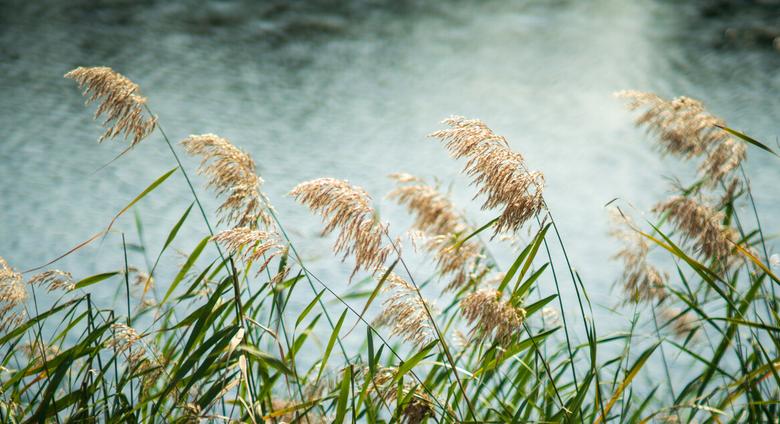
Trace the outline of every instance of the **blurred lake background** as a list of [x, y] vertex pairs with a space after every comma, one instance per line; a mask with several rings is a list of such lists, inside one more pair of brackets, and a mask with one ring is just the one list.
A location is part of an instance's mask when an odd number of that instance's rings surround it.
[[[605, 204], [616, 197], [644, 212], [667, 194], [671, 186], [661, 176], [691, 177], [692, 165], [656, 155], [650, 138], [632, 125], [633, 117], [611, 93], [623, 89], [653, 91], [664, 97], [686, 95], [699, 99], [731, 125], [775, 147], [780, 107], [780, 6], [779, 2], [608, 0], [584, 1], [277, 1], [1, 1], [0, 22], [0, 255], [21, 270], [44, 264], [102, 229], [125, 204], [175, 164], [158, 132], [116, 162], [100, 169], [126, 147], [126, 143], [95, 143], [101, 133], [73, 82], [61, 76], [76, 66], [110, 66], [138, 83], [171, 140], [206, 132], [218, 133], [252, 154], [266, 183], [264, 188], [311, 269], [338, 292], [348, 293], [357, 287], [347, 285], [351, 264], [339, 265], [330, 255], [331, 238], [320, 238], [320, 220], [285, 195], [296, 183], [323, 175], [346, 179], [369, 190], [395, 235], [407, 229], [410, 222], [404, 211], [382, 197], [393, 187], [386, 174], [401, 171], [440, 181], [476, 225], [493, 218], [470, 200], [475, 192], [458, 173], [463, 164], [452, 161], [438, 143], [426, 137], [446, 116], [457, 114], [484, 120], [547, 177], [545, 196], [555, 215], [574, 266], [580, 272], [596, 306], [596, 319], [623, 300], [615, 286], [621, 267], [610, 259], [618, 245], [608, 237], [609, 219]], [[178, 173], [137, 206], [152, 260], [192, 198]], [[77, 279], [122, 267], [121, 231], [133, 245], [139, 242], [132, 213], [127, 214], [106, 239], [61, 260], [55, 267], [72, 271]], [[746, 164], [767, 234], [778, 234], [778, 160], [752, 147]], [[192, 213], [174, 247], [187, 254], [206, 233], [199, 215]], [[120, 287], [118, 280], [91, 287], [95, 295], [110, 301]], [[180, 258], [168, 256], [156, 280], [165, 286]], [[493, 252], [507, 268], [518, 251], [498, 243]], [[564, 279], [564, 304], [575, 306], [571, 285]], [[209, 212], [218, 204], [210, 192], [200, 189]], [[146, 267], [141, 253], [131, 251], [131, 265]], [[631, 314], [609, 318], [623, 329]], [[549, 276], [541, 282], [544, 292], [552, 290]], [[185, 161], [192, 173], [197, 161]]]

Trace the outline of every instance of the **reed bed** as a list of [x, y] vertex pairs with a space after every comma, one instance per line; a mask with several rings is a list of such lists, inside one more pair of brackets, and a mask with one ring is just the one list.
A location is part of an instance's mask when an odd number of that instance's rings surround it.
[[[125, 265], [90, 276], [77, 276], [52, 268], [58, 261], [24, 272], [0, 258], [0, 385], [0, 416], [3, 422], [393, 422], [416, 423], [473, 422], [778, 422], [780, 415], [780, 321], [770, 249], [743, 165], [750, 145], [761, 155], [775, 152], [709, 113], [701, 102], [684, 97], [670, 100], [636, 90], [618, 93], [638, 115], [636, 124], [647, 129], [662, 154], [678, 156], [683, 165], [693, 163], [698, 173], [694, 180], [672, 186], [673, 195], [648, 211], [635, 210], [626, 198], [607, 205], [616, 225], [612, 234], [623, 242], [614, 259], [623, 265], [614, 315], [629, 314], [630, 321], [622, 331], [604, 331], [594, 319], [586, 282], [572, 267], [552, 212], [544, 199], [544, 176], [481, 120], [452, 117], [443, 121], [444, 128], [432, 133], [471, 179], [477, 203], [496, 218], [474, 225], [438, 186], [408, 174], [393, 174], [397, 187], [386, 196], [410, 212], [413, 228], [398, 228], [379, 217], [371, 194], [351, 182], [328, 177], [300, 183], [288, 195], [323, 219], [323, 234], [335, 234], [332, 260], [352, 273], [348, 292], [312, 272], [288, 234], [290, 224], [272, 208], [252, 157], [229, 140], [213, 134], [193, 135], [177, 144], [168, 139], [136, 84], [107, 67], [69, 71], [104, 121], [102, 138], [124, 139], [130, 149], [143, 141], [168, 145], [173, 166], [128, 203], [98, 235], [67, 251], [69, 255], [123, 225], [118, 219], [177, 172], [183, 176], [193, 201], [167, 234], [156, 235], [158, 258], [146, 266], [130, 263], [124, 233], [119, 255]], [[200, 217], [200, 241], [183, 260], [172, 249], [194, 207]], [[207, 177], [209, 192], [196, 187], [179, 158], [180, 149], [202, 161], [197, 171]], [[120, 306], [96, 303], [91, 292], [112, 289], [122, 293]], [[429, 257], [435, 272], [411, 269], [409, 259], [417, 254]], [[156, 275], [158, 263], [170, 259], [179, 264], [173, 279]], [[565, 309], [560, 295], [566, 284], [576, 293], [577, 307]], [[513, 263], [499, 263], [490, 250], [516, 249]], [[217, 211], [207, 211], [200, 200], [211, 192], [223, 201]], [[42, 295], [54, 300], [45, 310], [38, 307]], [[304, 307], [293, 307], [292, 297], [303, 298]], [[415, 249], [402, 248], [409, 240]]]

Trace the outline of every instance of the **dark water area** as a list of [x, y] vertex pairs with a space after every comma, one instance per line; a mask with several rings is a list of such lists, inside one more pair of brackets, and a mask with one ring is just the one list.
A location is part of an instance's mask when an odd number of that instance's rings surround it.
[[[439, 121], [453, 113], [483, 119], [547, 177], [546, 198], [557, 219], [569, 253], [596, 306], [596, 317], [619, 329], [629, 321], [629, 311], [616, 318], [604, 311], [622, 301], [614, 285], [621, 270], [610, 258], [618, 245], [607, 236], [609, 219], [605, 204], [616, 198], [644, 212], [669, 192], [667, 176], [692, 177], [693, 165], [657, 156], [647, 135], [632, 126], [632, 117], [611, 94], [620, 89], [652, 90], [665, 97], [685, 95], [699, 99], [731, 125], [773, 146], [778, 138], [777, 114], [780, 109], [780, 6], [777, 2], [571, 1], [450, 1], [259, 2], [249, 1], [10, 1], [0, 2], [0, 235], [0, 255], [20, 270], [43, 264], [92, 235], [149, 183], [175, 165], [159, 135], [152, 136], [120, 160], [101, 168], [123, 150], [123, 143], [95, 144], [100, 132], [73, 83], [61, 76], [76, 66], [110, 66], [137, 82], [172, 140], [210, 131], [226, 137], [255, 156], [267, 192], [311, 268], [340, 293], [355, 290], [346, 284], [351, 266], [338, 264], [329, 253], [332, 239], [319, 237], [320, 221], [285, 195], [296, 183], [323, 175], [347, 179], [372, 193], [382, 216], [399, 235], [411, 222], [402, 210], [382, 197], [393, 187], [386, 174], [402, 171], [440, 181], [475, 224], [493, 218], [470, 200], [475, 192], [458, 173], [462, 165], [449, 159], [442, 147], [425, 135], [440, 128]], [[178, 174], [138, 205], [144, 240], [154, 254], [191, 199], [183, 178]], [[56, 264], [80, 277], [117, 269], [122, 263], [120, 231], [134, 244], [140, 243], [132, 214], [122, 218], [111, 235]], [[767, 234], [778, 233], [778, 160], [752, 148], [746, 164]], [[206, 233], [202, 223], [193, 214], [174, 247], [187, 254]], [[157, 281], [165, 285], [181, 258], [166, 257]], [[516, 249], [497, 243], [494, 253], [506, 268]], [[96, 285], [95, 294], [109, 303], [120, 287]], [[573, 288], [566, 285], [564, 302], [574, 308]], [[214, 210], [218, 202], [203, 189], [207, 209]], [[130, 261], [143, 268], [144, 255], [133, 251]], [[430, 270], [430, 263], [418, 258], [415, 265]], [[186, 161], [191, 171], [198, 163]]]

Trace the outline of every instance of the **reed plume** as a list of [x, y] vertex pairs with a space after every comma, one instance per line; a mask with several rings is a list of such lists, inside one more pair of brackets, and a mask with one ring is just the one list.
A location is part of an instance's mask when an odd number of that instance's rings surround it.
[[501, 292], [490, 288], [483, 288], [469, 294], [460, 302], [462, 312], [467, 321], [474, 326], [470, 333], [480, 342], [490, 339], [503, 346], [508, 345], [520, 330], [526, 314], [525, 309], [516, 307], [501, 299]]
[[131, 147], [136, 145], [150, 134], [155, 129], [158, 119], [154, 116], [147, 116], [144, 110], [147, 99], [141, 95], [139, 86], [124, 76], [107, 67], [79, 67], [65, 74], [66, 78], [72, 79], [77, 82], [87, 100], [87, 104], [99, 101], [99, 105], [95, 113], [95, 119], [105, 116], [103, 124], [106, 130], [99, 140], [112, 139], [121, 136], [126, 139], [132, 138]]
[[6, 332], [14, 328], [22, 322], [26, 317], [25, 311], [19, 309], [27, 299], [27, 291], [23, 281], [22, 275], [14, 270], [1, 256], [0, 258], [0, 332]]
[[428, 310], [433, 314], [434, 308], [430, 303], [422, 299], [415, 287], [396, 274], [390, 272], [384, 284], [383, 291], [392, 293], [383, 303], [383, 310], [374, 322], [378, 326], [386, 326], [391, 328], [391, 335], [401, 337], [406, 341], [422, 347], [436, 338], [434, 329], [429, 321]]
[[353, 254], [355, 261], [352, 277], [361, 269], [374, 273], [384, 264], [392, 249], [392, 245], [384, 246], [382, 242], [382, 235], [387, 232], [387, 225], [380, 222], [371, 204], [371, 198], [361, 187], [350, 185], [347, 181], [330, 178], [321, 178], [298, 184], [290, 193], [298, 202], [306, 206], [311, 210], [320, 214], [327, 223], [322, 234], [328, 234], [338, 229], [338, 235], [333, 250], [338, 254], [343, 254], [342, 260]]
[[27, 357], [31, 363], [35, 364], [35, 366], [39, 366], [51, 360], [61, 352], [57, 346], [48, 346], [41, 341], [28, 342], [22, 345], [21, 350]]
[[435, 256], [438, 270], [442, 276], [449, 276], [451, 279], [446, 288], [448, 290], [455, 290], [464, 286], [469, 281], [470, 273], [476, 268], [481, 255], [482, 246], [475, 239], [459, 243], [463, 235], [471, 230], [448, 197], [429, 185], [425, 184], [422, 179], [406, 174], [392, 174], [390, 177], [398, 182], [397, 187], [388, 194], [388, 198], [407, 208], [414, 218], [413, 228], [422, 232], [427, 235], [424, 247]]
[[523, 224], [541, 211], [544, 204], [542, 194], [544, 183], [543, 173], [529, 171], [522, 155], [511, 150], [505, 138], [496, 134], [480, 120], [471, 120], [457, 116], [442, 121], [451, 128], [434, 132], [430, 136], [442, 141], [452, 157], [456, 159], [464, 157], [468, 159], [463, 171], [472, 178], [472, 183], [481, 187], [476, 197], [484, 194], [486, 199], [481, 208], [489, 210], [499, 208], [503, 209], [495, 226], [495, 235], [504, 231], [516, 232]]
[[113, 336], [108, 342], [108, 347], [115, 349], [117, 354], [126, 353], [128, 362], [132, 368], [136, 368], [140, 366], [145, 357], [145, 350], [141, 347], [137, 345], [141, 342], [142, 338], [134, 328], [125, 324], [115, 323], [111, 325]]
[[673, 333], [677, 336], [683, 338], [687, 337], [699, 328], [698, 321], [695, 316], [689, 312], [686, 312], [676, 307], [664, 307], [661, 311], [661, 315], [662, 319], [666, 320], [667, 324], [671, 323]]
[[654, 211], [668, 215], [668, 219], [682, 234], [685, 239], [691, 242], [695, 250], [707, 258], [713, 259], [727, 265], [733, 249], [733, 245], [737, 238], [736, 232], [733, 228], [721, 225], [725, 215], [686, 196], [674, 196], [671, 198], [655, 206]]
[[615, 93], [616, 97], [628, 99], [628, 110], [641, 110], [642, 112], [634, 123], [638, 126], [643, 126], [651, 133], [657, 136], [661, 149], [665, 153], [688, 159], [706, 154], [706, 158], [700, 166], [699, 170], [709, 185], [714, 185], [739, 166], [746, 156], [744, 144], [731, 138], [721, 127], [726, 127], [725, 121], [709, 113], [700, 101], [684, 96], [670, 100], [666, 100], [652, 93], [630, 90]]
[[259, 262], [261, 265], [257, 272], [262, 272], [267, 266], [273, 258], [283, 253], [284, 249], [280, 243], [278, 235], [271, 232], [256, 230], [246, 227], [239, 227], [227, 230], [219, 233], [212, 237], [213, 240], [223, 245], [231, 255], [239, 256], [246, 262]]
[[57, 270], [50, 270], [34, 275], [28, 282], [28, 284], [33, 285], [46, 286], [49, 292], [58, 290], [71, 291], [75, 289], [75, 284], [72, 275], [68, 272]]
[[271, 206], [261, 189], [264, 181], [256, 172], [255, 162], [250, 155], [235, 146], [228, 140], [213, 134], [191, 135], [181, 142], [188, 154], [202, 157], [198, 172], [209, 178], [208, 186], [214, 189], [218, 195], [226, 197], [217, 211], [220, 215], [220, 223], [224, 223], [238, 227], [245, 227], [256, 228], [259, 220], [266, 227], [271, 226], [271, 218], [265, 208]]
[[623, 272], [622, 276], [624, 293], [628, 296], [627, 300], [635, 303], [659, 301], [666, 297], [665, 283], [667, 276], [649, 263], [648, 258], [650, 246], [647, 240], [635, 227], [631, 219], [616, 209], [611, 209], [613, 226], [609, 234], [622, 242], [622, 246], [614, 258], [623, 261]]
[[[409, 393], [413, 392], [408, 401], [403, 407], [401, 420], [399, 421], [410, 424], [418, 424], [424, 421], [428, 417], [434, 415], [434, 407], [432, 398], [418, 386], [413, 386], [408, 383], [398, 385], [397, 380], [398, 369], [393, 367], [378, 367], [369, 381], [363, 383], [363, 386], [367, 388], [367, 394], [375, 393], [383, 399], [384, 403], [391, 405], [397, 402], [399, 398], [406, 400]], [[368, 380], [371, 375], [369, 368], [366, 367], [359, 372], [364, 380]]]

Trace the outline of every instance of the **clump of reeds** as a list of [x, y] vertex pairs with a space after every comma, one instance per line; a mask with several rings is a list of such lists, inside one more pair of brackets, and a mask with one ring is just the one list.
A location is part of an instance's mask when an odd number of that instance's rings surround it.
[[527, 312], [522, 308], [516, 307], [501, 298], [501, 292], [490, 288], [483, 288], [471, 293], [464, 297], [460, 304], [462, 312], [467, 321], [473, 325], [471, 332], [475, 339], [481, 342], [490, 339], [501, 345], [507, 345], [516, 337], [521, 329]]
[[334, 251], [343, 255], [344, 260], [350, 255], [354, 256], [355, 264], [352, 275], [362, 269], [374, 273], [382, 266], [393, 249], [393, 245], [386, 245], [381, 241], [387, 230], [387, 224], [381, 223], [371, 204], [371, 198], [365, 190], [346, 181], [332, 178], [320, 178], [298, 184], [290, 193], [299, 203], [320, 214], [327, 223], [322, 234], [328, 234], [338, 229], [338, 235], [334, 247]]
[[467, 162], [463, 170], [468, 175], [472, 177], [473, 184], [480, 187], [477, 196], [485, 194], [486, 199], [482, 206], [483, 209], [502, 209], [501, 213], [495, 226], [495, 234], [505, 231], [517, 231], [524, 223], [538, 214], [542, 209], [544, 204], [543, 195], [544, 177], [541, 172], [530, 172], [522, 155], [511, 150], [506, 139], [496, 134], [485, 124], [479, 120], [456, 116], [442, 121], [451, 128], [434, 132], [430, 135], [444, 142], [452, 157], [456, 159], [466, 158]]
[[191, 135], [181, 142], [188, 154], [202, 157], [198, 172], [209, 177], [208, 186], [215, 190], [218, 196], [226, 196], [219, 208], [220, 221], [238, 227], [246, 227], [255, 228], [259, 222], [266, 226], [271, 225], [271, 218], [266, 210], [271, 205], [261, 190], [263, 179], [257, 175], [255, 163], [251, 156], [235, 146], [228, 140], [213, 134], [204, 134], [200, 135]]
[[482, 247], [476, 240], [460, 241], [471, 229], [457, 210], [449, 198], [430, 185], [424, 183], [422, 179], [406, 174], [394, 174], [390, 176], [398, 182], [397, 187], [389, 193], [388, 197], [405, 206], [414, 217], [413, 227], [424, 235], [425, 240], [423, 247], [434, 255], [440, 273], [451, 279], [447, 285], [447, 290], [456, 290], [464, 286], [469, 280], [470, 275], [476, 269]]
[[131, 147], [136, 145], [150, 134], [155, 128], [157, 124], [157, 117], [147, 115], [144, 110], [147, 99], [141, 95], [139, 86], [124, 76], [107, 67], [79, 67], [67, 73], [65, 77], [75, 80], [83, 91], [83, 96], [88, 96], [87, 103], [100, 102], [95, 114], [95, 120], [102, 115], [106, 116], [103, 125], [106, 130], [99, 140], [118, 137], [131, 138]]
[[414, 286], [391, 271], [384, 282], [383, 290], [391, 295], [383, 303], [383, 309], [380, 315], [375, 319], [375, 325], [391, 327], [391, 336], [398, 336], [409, 342], [422, 347], [436, 338], [435, 330], [431, 325], [428, 313], [434, 311], [433, 305], [422, 298]]

